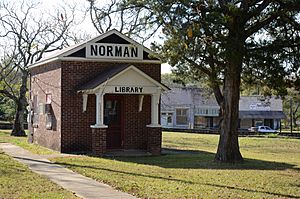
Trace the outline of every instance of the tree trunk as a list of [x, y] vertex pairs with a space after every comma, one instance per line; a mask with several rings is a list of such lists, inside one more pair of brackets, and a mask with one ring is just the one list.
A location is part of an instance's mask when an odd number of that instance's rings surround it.
[[27, 71], [22, 71], [22, 83], [19, 92], [19, 97], [17, 103], [16, 101], [17, 107], [14, 124], [13, 129], [11, 133], [12, 136], [26, 136], [26, 134], [24, 130], [24, 116], [26, 112], [27, 101], [26, 97], [27, 85], [27, 75], [28, 77]]
[[14, 136], [26, 136], [26, 134], [24, 128], [24, 111], [22, 107], [23, 106], [18, 104], [17, 107], [17, 109], [14, 122], [13, 129], [11, 135]]
[[297, 117], [296, 119], [294, 115], [293, 120], [293, 125], [294, 123], [293, 127], [298, 127], [297, 121]]
[[297, 115], [298, 111], [300, 107], [300, 106], [298, 103], [296, 107], [296, 108], [293, 113], [293, 121], [294, 127], [298, 127], [297, 121], [300, 116], [300, 115]]
[[220, 124], [220, 135], [217, 153], [215, 157], [215, 161], [226, 162], [239, 162], [243, 161], [243, 159], [239, 149], [238, 137], [239, 107], [239, 80], [235, 78], [227, 78], [225, 82], [224, 89], [224, 101], [221, 108], [222, 117]]
[[[220, 134], [219, 142], [217, 152], [215, 157], [215, 161], [226, 162], [239, 162], [244, 161], [239, 149], [238, 136], [239, 112], [240, 85], [241, 79], [241, 74], [243, 58], [244, 46], [243, 38], [240, 37], [241, 34], [233, 28], [233, 32], [229, 33], [227, 47], [227, 64], [225, 70], [224, 76], [223, 93], [223, 101], [219, 104], [221, 109]], [[233, 27], [241, 27], [237, 25]]]

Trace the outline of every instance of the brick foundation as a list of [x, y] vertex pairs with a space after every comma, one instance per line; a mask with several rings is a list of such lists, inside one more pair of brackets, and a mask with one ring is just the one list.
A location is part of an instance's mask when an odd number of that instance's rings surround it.
[[148, 148], [147, 146], [148, 152], [149, 152], [153, 155], [160, 155], [161, 153], [161, 149], [162, 135], [162, 131], [161, 127], [148, 127]]
[[98, 156], [99, 156], [103, 155], [106, 151], [106, 140], [107, 128], [92, 128], [92, 154]]

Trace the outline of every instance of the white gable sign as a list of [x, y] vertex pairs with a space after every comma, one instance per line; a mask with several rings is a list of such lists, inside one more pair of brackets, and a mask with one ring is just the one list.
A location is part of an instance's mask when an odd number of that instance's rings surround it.
[[88, 43], [86, 47], [86, 57], [88, 58], [103, 59], [115, 59], [136, 60], [142, 60], [143, 58], [143, 49], [141, 46], [137, 46], [132, 44], [119, 44], [99, 43]]
[[125, 94], [139, 94], [156, 93], [157, 91], [157, 85], [156, 85], [132, 68], [129, 68], [119, 75], [116, 76], [109, 81], [105, 86], [105, 91], [106, 93]]
[[162, 90], [167, 90], [168, 88], [162, 85], [154, 80], [146, 74], [141, 71], [133, 66], [130, 66], [130, 67], [119, 73], [111, 78], [110, 78], [105, 82], [102, 83], [95, 88], [95, 93], [100, 92], [108, 93], [121, 94], [154, 94], [159, 92]]

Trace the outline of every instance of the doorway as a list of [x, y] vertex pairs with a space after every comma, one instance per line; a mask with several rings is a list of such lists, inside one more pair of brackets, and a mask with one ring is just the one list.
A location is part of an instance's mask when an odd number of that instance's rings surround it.
[[107, 149], [122, 149], [123, 147], [124, 138], [123, 131], [123, 99], [121, 95], [105, 95], [104, 98], [104, 124], [108, 126], [107, 131]]
[[269, 126], [270, 128], [274, 129], [274, 124], [273, 119], [264, 119], [264, 124], [265, 126]]

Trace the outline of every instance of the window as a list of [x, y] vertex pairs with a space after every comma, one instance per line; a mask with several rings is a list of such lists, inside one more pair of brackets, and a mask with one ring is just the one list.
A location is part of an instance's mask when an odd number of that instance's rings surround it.
[[119, 102], [118, 104], [118, 100], [107, 100], [105, 101], [104, 114], [104, 123], [105, 125], [114, 124], [120, 124], [121, 120], [120, 113], [121, 108]]
[[166, 126], [173, 126], [173, 113], [169, 112], [164, 112], [162, 113], [161, 114], [161, 125]]
[[52, 100], [52, 94], [46, 94], [46, 104], [51, 104]]
[[212, 115], [219, 115], [219, 110], [217, 109], [212, 109]]
[[194, 119], [194, 127], [197, 128], [206, 128], [206, 118], [202, 116], [195, 116]]
[[195, 115], [200, 116], [218, 116], [219, 114], [219, 109], [217, 108], [199, 108], [195, 109]]
[[172, 115], [168, 115], [167, 119], [167, 123], [170, 124], [172, 124]]
[[176, 109], [176, 124], [179, 125], [187, 125], [188, 123], [188, 118], [187, 114], [188, 116], [187, 112], [188, 114], [188, 109]]
[[52, 128], [52, 115], [50, 114], [46, 114], [46, 128], [47, 130], [51, 130]]
[[46, 104], [44, 105], [46, 117], [46, 128], [47, 130], [51, 130], [52, 128], [52, 119], [53, 121], [52, 114], [53, 110], [52, 109], [51, 104]]

